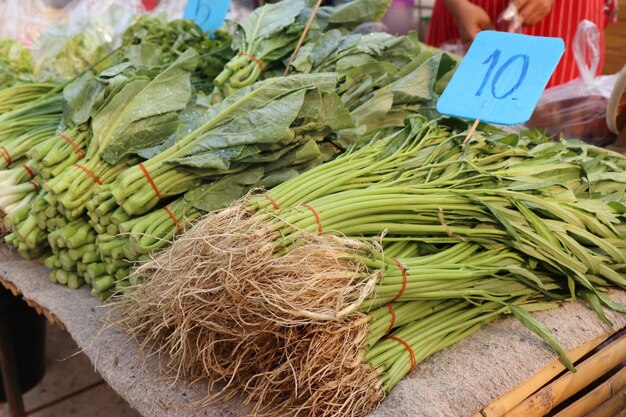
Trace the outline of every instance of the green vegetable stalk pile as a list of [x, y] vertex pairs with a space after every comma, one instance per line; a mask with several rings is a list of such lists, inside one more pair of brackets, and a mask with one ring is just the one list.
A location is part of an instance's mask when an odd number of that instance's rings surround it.
[[[17, 211], [23, 217], [28, 211], [30, 202], [35, 198], [40, 189], [40, 182], [33, 163], [28, 157], [29, 150], [45, 142], [55, 135], [62, 113], [62, 104], [61, 85], [56, 83], [35, 83], [16, 85], [1, 91], [0, 96], [7, 98], [0, 112], [0, 220], [4, 224], [0, 229], [0, 233], [6, 233], [10, 226], [11, 222], [18, 222], [17, 218], [4, 218]], [[28, 257], [32, 257], [41, 254], [40, 248], [34, 253], [23, 245], [21, 253]], [[38, 240], [32, 244], [36, 245], [42, 241]]]
[[210, 38], [193, 22], [189, 20], [178, 20], [167, 22], [159, 18], [142, 16], [125, 32], [122, 38], [122, 45], [155, 44], [162, 48], [159, 60], [162, 65], [170, 64], [178, 59], [187, 49], [191, 48], [200, 53], [199, 61], [192, 76], [192, 82], [197, 90], [209, 93], [212, 91], [214, 78], [218, 75], [224, 65], [232, 56], [232, 51], [230, 47], [230, 36], [222, 30], [216, 30]]
[[119, 306], [127, 331], [152, 351], [162, 354], [169, 368], [193, 380], [207, 376], [210, 383], [227, 382], [226, 392], [242, 391], [256, 412], [283, 415], [297, 411], [308, 416], [365, 415], [374, 408], [395, 385], [423, 359], [467, 336], [504, 314], [512, 314], [555, 349], [569, 368], [573, 366], [548, 329], [528, 314], [570, 299], [583, 299], [607, 323], [601, 305], [626, 313], [626, 308], [612, 301], [606, 292], [611, 287], [626, 288], [626, 156], [574, 141], [553, 142], [540, 134], [507, 134], [484, 125], [467, 146], [461, 145], [470, 126], [455, 119], [432, 119], [412, 115], [404, 129], [377, 139], [280, 185], [262, 195], [253, 195], [222, 211], [206, 216], [164, 251], [142, 265], [133, 279], [145, 281]]
[[[92, 284], [94, 296], [104, 299], [113, 294], [117, 283], [109, 285], [108, 280], [116, 280], [129, 274], [130, 263], [122, 260], [110, 261], [111, 243], [106, 243], [106, 236], [99, 236], [101, 220], [85, 209], [94, 193], [106, 185], [128, 166], [141, 160], [135, 153], [144, 148], [160, 145], [176, 131], [182, 112], [194, 108], [200, 86], [207, 86], [202, 78], [212, 65], [220, 67], [228, 60], [223, 57], [227, 35], [220, 33], [217, 39], [212, 39], [192, 22], [165, 23], [157, 19], [142, 19], [128, 30], [123, 54], [119, 53], [118, 62], [97, 73], [86, 72], [65, 83], [18, 84], [0, 92], [12, 100], [0, 116], [0, 124], [6, 125], [0, 140], [2, 156], [0, 167], [7, 169], [1, 189], [0, 201], [7, 242], [17, 247], [20, 254], [27, 258], [46, 257], [46, 264], [52, 268], [50, 280], [76, 288], [86, 283]], [[200, 54], [205, 55], [202, 70], [198, 70]], [[138, 33], [150, 42], [141, 42], [136, 39]], [[187, 47], [186, 41], [193, 43], [199, 51]], [[222, 55], [211, 58], [213, 52], [219, 50]], [[105, 160], [117, 159], [112, 165]], [[114, 243], [124, 240], [115, 238]]]

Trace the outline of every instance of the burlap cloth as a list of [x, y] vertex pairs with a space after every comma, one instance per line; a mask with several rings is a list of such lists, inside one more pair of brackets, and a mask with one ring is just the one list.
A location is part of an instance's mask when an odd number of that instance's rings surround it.
[[[120, 332], [110, 329], [102, 331], [102, 319], [107, 310], [88, 294], [88, 289], [74, 290], [48, 282], [48, 269], [34, 262], [21, 260], [5, 248], [0, 248], [0, 279], [14, 286], [27, 298], [50, 312], [63, 323], [76, 342], [90, 358], [105, 380], [139, 412], [148, 417], [175, 416], [235, 416], [246, 411], [237, 400], [197, 410], [183, 406], [204, 396], [206, 388], [201, 383], [193, 386], [161, 377], [155, 360], [138, 355], [136, 342], [130, 341]], [[498, 396], [518, 385], [556, 357], [553, 351], [538, 338], [513, 319], [507, 318], [490, 325], [467, 339], [429, 358], [404, 379], [371, 417], [463, 417], [472, 415]], [[538, 313], [536, 317], [553, 330], [561, 343], [568, 349], [575, 347], [602, 334], [610, 329], [599, 321], [593, 312], [580, 303], [570, 302], [559, 309]], [[626, 316], [607, 310], [608, 318], [619, 328], [626, 326]], [[615, 292], [611, 295], [618, 301], [626, 304], [626, 292]]]

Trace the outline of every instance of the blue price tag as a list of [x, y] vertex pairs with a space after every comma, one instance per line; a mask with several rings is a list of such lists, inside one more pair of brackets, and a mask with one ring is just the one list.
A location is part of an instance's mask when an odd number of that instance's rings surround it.
[[226, 15], [230, 5], [231, 0], [189, 0], [185, 9], [183, 18], [193, 20], [204, 30], [208, 30], [213, 31], [221, 27], [225, 20]]
[[530, 117], [545, 87], [556, 67], [565, 49], [563, 40], [559, 38], [539, 37], [503, 32], [483, 31], [478, 34], [437, 104], [438, 111], [443, 114], [469, 119], [479, 119], [487, 122], [505, 125], [512, 125], [526, 122]]

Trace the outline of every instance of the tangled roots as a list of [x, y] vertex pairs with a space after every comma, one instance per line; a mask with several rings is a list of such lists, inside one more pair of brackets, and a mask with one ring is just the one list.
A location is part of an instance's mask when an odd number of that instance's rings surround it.
[[[221, 382], [223, 393], [242, 388], [250, 394], [250, 401], [274, 398], [283, 409], [298, 407], [318, 410], [316, 397], [327, 389], [325, 383], [316, 388], [317, 380], [309, 379], [311, 364], [320, 351], [310, 351], [315, 344], [323, 344], [321, 335], [359, 315], [351, 314], [370, 293], [378, 279], [377, 275], [368, 273], [364, 265], [356, 259], [355, 254], [364, 249], [363, 243], [337, 237], [301, 235], [290, 250], [277, 256], [275, 241], [277, 235], [270, 227], [271, 217], [252, 215], [240, 204], [220, 212], [206, 216], [166, 250], [156, 255], [134, 273], [144, 280], [132, 294], [116, 306], [121, 320], [118, 324], [139, 340], [143, 348], [159, 356], [167, 371], [194, 380], [207, 378], [211, 386]], [[340, 369], [334, 364], [313, 366], [315, 375], [339, 375]], [[356, 366], [354, 359], [342, 361], [351, 366], [349, 375], [372, 374], [362, 365]], [[293, 393], [295, 383], [301, 387], [307, 400], [288, 399]], [[324, 356], [334, 348], [335, 340], [322, 351]], [[370, 389], [356, 384], [353, 389]], [[339, 357], [334, 355], [327, 360], [337, 361]]]
[[324, 324], [306, 325], [298, 338], [292, 338], [285, 348], [285, 360], [278, 366], [269, 372], [252, 376], [241, 388], [247, 394], [246, 401], [253, 405], [255, 415], [278, 416], [290, 415], [308, 417], [332, 417], [337, 416], [360, 417], [370, 413], [384, 398], [384, 392], [379, 381], [379, 372], [362, 362], [361, 356], [367, 339], [367, 318], [359, 314], [355, 314], [348, 319]]

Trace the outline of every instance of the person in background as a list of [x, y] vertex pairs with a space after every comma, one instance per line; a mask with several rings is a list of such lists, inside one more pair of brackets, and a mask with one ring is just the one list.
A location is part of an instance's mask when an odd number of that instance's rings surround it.
[[539, 36], [561, 37], [565, 42], [566, 51], [555, 72], [549, 82], [548, 87], [559, 85], [576, 78], [580, 75], [574, 58], [572, 44], [579, 22], [585, 19], [592, 21], [600, 30], [601, 54], [598, 75], [602, 71], [604, 56], [604, 27], [616, 18], [617, 0], [436, 0], [431, 19], [427, 43], [438, 48], [447, 43], [453, 43], [459, 39], [467, 48], [480, 30], [493, 29], [501, 13], [513, 2], [517, 8], [523, 26], [522, 33]]

